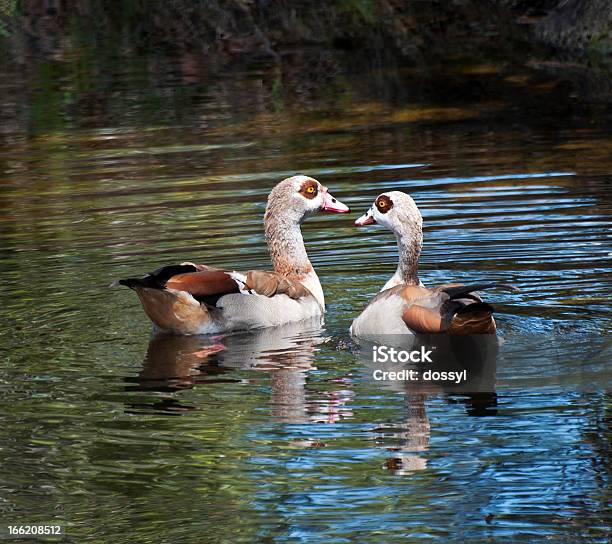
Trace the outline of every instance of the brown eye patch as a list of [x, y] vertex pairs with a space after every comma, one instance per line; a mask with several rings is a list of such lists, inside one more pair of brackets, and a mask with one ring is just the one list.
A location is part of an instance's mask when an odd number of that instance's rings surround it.
[[382, 195], [377, 198], [375, 203], [377, 208], [379, 212], [383, 214], [388, 212], [393, 206], [393, 202], [390, 197], [386, 195]]
[[302, 185], [299, 192], [306, 198], [311, 199], [315, 198], [318, 193], [318, 183], [313, 180], [306, 180]]

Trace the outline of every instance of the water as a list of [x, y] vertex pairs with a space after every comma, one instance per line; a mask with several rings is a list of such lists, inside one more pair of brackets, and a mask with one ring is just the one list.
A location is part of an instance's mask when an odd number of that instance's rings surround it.
[[[576, 90], [543, 74], [504, 65], [458, 66], [444, 70], [381, 68], [313, 80], [274, 65], [236, 66], [212, 77], [183, 64], [120, 62], [91, 71], [72, 60], [35, 63], [27, 73], [8, 66], [0, 90], [0, 249], [2, 257], [0, 403], [0, 508], [2, 523], [63, 522], [70, 542], [280, 542], [507, 541], [606, 542], [610, 535], [609, 490], [609, 360], [611, 243], [610, 236], [612, 148], [609, 107], [582, 99]], [[415, 197], [425, 221], [421, 276], [425, 284], [488, 279], [514, 283], [521, 293], [489, 293], [504, 342], [491, 373], [491, 390], [469, 394], [437, 389], [420, 390], [378, 383], [346, 331], [351, 321], [394, 270], [396, 256], [393, 236], [381, 229], [356, 229], [351, 225], [381, 191], [400, 188]], [[316, 177], [353, 209], [350, 216], [317, 216], [303, 225], [308, 251], [325, 289], [329, 309], [323, 328], [314, 323], [226, 338], [149, 339], [150, 326], [132, 292], [106, 288], [110, 281], [185, 260], [245, 269], [269, 267], [261, 223], [267, 193], [278, 180], [299, 171]]]

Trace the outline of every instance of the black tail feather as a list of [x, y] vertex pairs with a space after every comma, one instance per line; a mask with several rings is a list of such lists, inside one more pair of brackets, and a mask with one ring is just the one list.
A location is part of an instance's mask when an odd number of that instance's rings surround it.
[[448, 294], [451, 300], [460, 298], [473, 292], [488, 289], [494, 287], [514, 292], [519, 292], [519, 289], [509, 284], [497, 283], [482, 283], [480, 284], [471, 284], [445, 288], [441, 290]]
[[472, 313], [480, 312], [484, 312], [493, 313], [495, 308], [489, 304], [485, 302], [475, 302], [477, 303], [468, 304], [458, 309], [455, 313], [455, 315], [464, 315]]
[[143, 277], [139, 278], [132, 277], [132, 278], [119, 279], [115, 284], [123, 285], [133, 289], [136, 287], [144, 287], [158, 289], [163, 289], [168, 280], [175, 275], [197, 271], [196, 267], [192, 265], [171, 265], [162, 267]]

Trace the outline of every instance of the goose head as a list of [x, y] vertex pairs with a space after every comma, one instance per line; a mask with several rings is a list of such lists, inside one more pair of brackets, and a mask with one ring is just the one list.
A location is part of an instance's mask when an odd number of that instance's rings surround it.
[[395, 234], [398, 243], [399, 257], [398, 267], [396, 273], [384, 286], [383, 290], [403, 282], [410, 285], [419, 285], [420, 281], [418, 277], [418, 261], [422, 245], [422, 216], [413, 199], [408, 195], [399, 191], [389, 191], [378, 196], [368, 211], [354, 222], [356, 226], [361, 226], [373, 224], [379, 224], [384, 226]]
[[412, 231], [420, 232], [422, 228], [422, 216], [413, 199], [405, 193], [398, 191], [391, 191], [380, 194], [365, 214], [364, 214], [355, 221], [355, 226], [362, 226], [374, 224], [380, 224], [398, 235], [408, 234]]
[[265, 217], [266, 221], [282, 218], [293, 222], [300, 223], [309, 216], [317, 212], [348, 213], [350, 209], [330, 194], [327, 188], [315, 179], [304, 175], [296, 175], [285, 179], [275, 186], [269, 196]]
[[[310, 273], [313, 269], [307, 255], [300, 229], [300, 225], [304, 219], [317, 212], [347, 213], [350, 209], [330, 194], [327, 188], [315, 179], [304, 175], [295, 175], [280, 182], [270, 193], [264, 219], [266, 238], [274, 270], [282, 274], [292, 274], [300, 276]], [[319, 292], [319, 300], [322, 306], [324, 302], [322, 291], [317, 278], [316, 280], [317, 287], [308, 289]]]

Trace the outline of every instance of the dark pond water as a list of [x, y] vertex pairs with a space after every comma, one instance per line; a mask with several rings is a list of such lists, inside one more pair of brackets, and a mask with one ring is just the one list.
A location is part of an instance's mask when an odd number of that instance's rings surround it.
[[[71, 542], [378, 542], [405, 541], [606, 542], [609, 537], [610, 403], [609, 390], [610, 330], [612, 119], [609, 108], [586, 101], [573, 86], [518, 66], [472, 64], [438, 69], [370, 69], [324, 77], [297, 65], [293, 71], [272, 65], [238, 66], [211, 77], [185, 59], [173, 65], [144, 60], [99, 67], [90, 58], [36, 63], [27, 70], [7, 68], [0, 86], [0, 245], [2, 273], [0, 340], [0, 516], [4, 523], [63, 522]], [[476, 393], [412, 389], [378, 383], [347, 332], [351, 321], [395, 269], [395, 240], [383, 229], [357, 230], [351, 223], [387, 188], [409, 191], [422, 210], [426, 228], [420, 275], [425, 284], [490, 279], [517, 284], [520, 294], [490, 293], [504, 342], [491, 370], [491, 389]], [[317, 177], [354, 210], [350, 216], [318, 216], [303, 225], [308, 250], [326, 292], [328, 311], [323, 327], [310, 324], [223, 338], [150, 339], [150, 325], [132, 292], [106, 288], [112, 280], [185, 260], [238, 268], [269, 267], [261, 223], [267, 192], [277, 181], [298, 171]], [[215, 343], [225, 348], [208, 356], [198, 352]]]

